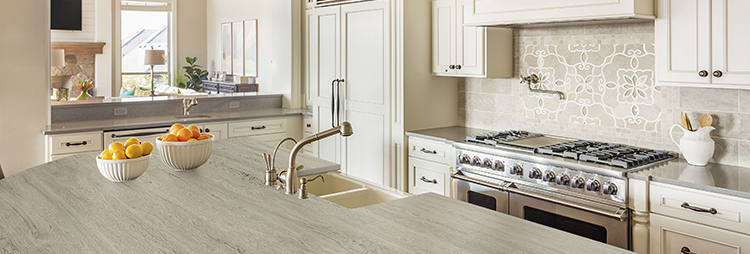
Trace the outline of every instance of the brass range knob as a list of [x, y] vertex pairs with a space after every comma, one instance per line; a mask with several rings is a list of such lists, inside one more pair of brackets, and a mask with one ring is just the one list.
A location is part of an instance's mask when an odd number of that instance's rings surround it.
[[698, 75], [701, 77], [707, 77], [709, 75], [708, 71], [704, 70], [702, 70], [698, 72]]
[[716, 70], [712, 73], [714, 77], [719, 78], [723, 76], [723, 72], [719, 70]]

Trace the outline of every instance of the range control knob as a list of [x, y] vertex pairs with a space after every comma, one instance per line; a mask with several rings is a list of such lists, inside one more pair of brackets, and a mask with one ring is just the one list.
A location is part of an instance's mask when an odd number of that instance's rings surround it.
[[576, 177], [571, 183], [571, 187], [576, 188], [583, 188], [585, 184], [585, 180], [581, 177]]
[[523, 175], [523, 167], [518, 164], [516, 164], [512, 166], [510, 174], [511, 173], [513, 175]]
[[532, 179], [540, 179], [542, 175], [542, 173], [540, 169], [535, 167], [529, 171], [528, 177]]
[[471, 161], [471, 157], [468, 155], [464, 154], [460, 156], [459, 160], [461, 164], [469, 164]]
[[482, 167], [490, 169], [492, 169], [493, 165], [493, 163], [491, 159], [487, 158], [486, 158], [483, 160]]
[[482, 162], [482, 159], [480, 157], [476, 156], [472, 159], [471, 165], [476, 166], [481, 166]]
[[602, 188], [602, 190], [603, 194], [608, 195], [616, 195], [617, 193], [617, 187], [614, 183], [610, 182], [606, 182]]
[[593, 179], [586, 182], [586, 190], [589, 191], [593, 191], [597, 192], [601, 189], [601, 185], [599, 181], [594, 179]]
[[494, 163], [493, 169], [497, 171], [504, 171], [505, 166], [504, 166], [503, 162], [499, 161], [501, 160], [496, 160]]
[[570, 183], [570, 178], [569, 176], [565, 174], [561, 174], [556, 177], [556, 184], [561, 185], [569, 185]]
[[542, 179], [543, 181], [548, 182], [554, 182], [555, 180], [555, 173], [552, 171], [550, 170], [546, 170], [542, 177]]

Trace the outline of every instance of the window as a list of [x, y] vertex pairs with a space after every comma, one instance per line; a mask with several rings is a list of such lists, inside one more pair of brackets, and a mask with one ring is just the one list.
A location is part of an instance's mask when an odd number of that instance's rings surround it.
[[120, 65], [121, 83], [120, 96], [146, 94], [151, 85], [150, 72], [152, 67], [143, 64], [145, 50], [152, 48], [166, 50], [166, 64], [154, 66], [154, 86], [169, 85], [172, 76], [171, 71], [171, 36], [173, 27], [172, 18], [172, 8], [171, 1], [156, 0], [144, 1], [130, 0], [132, 1], [121, 1], [120, 10]]

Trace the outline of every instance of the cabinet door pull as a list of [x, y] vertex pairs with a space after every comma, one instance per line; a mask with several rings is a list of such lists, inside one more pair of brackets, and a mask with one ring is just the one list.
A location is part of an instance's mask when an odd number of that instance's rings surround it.
[[456, 69], [460, 69], [459, 70], [463, 67], [460, 65], [456, 65]]
[[691, 251], [688, 247], [684, 246], [681, 249], [680, 253], [685, 254], [697, 254], [693, 252], [691, 252]]
[[421, 148], [420, 151], [424, 153], [432, 154], [436, 154], [438, 153], [434, 150], [428, 150], [424, 148]]
[[716, 70], [712, 73], [714, 77], [719, 78], [723, 76], [723, 72], [719, 70]]
[[707, 77], [709, 75], [708, 71], [704, 70], [702, 70], [698, 72], [698, 75], [701, 77]]
[[454, 65], [449, 65], [449, 69], [454, 69], [457, 67]]
[[206, 133], [209, 133], [210, 131], [209, 127], [208, 129], [207, 127], [205, 130]]
[[681, 205], [681, 207], [687, 209], [698, 212], [714, 214], [714, 215], [718, 213], [718, 211], [714, 208], [707, 209], [703, 208], [696, 207], [692, 206], [688, 203], [687, 202], [683, 202]]
[[262, 126], [258, 127], [251, 127], [251, 130], [261, 130], [266, 129], [266, 126]]
[[75, 143], [66, 142], [66, 147], [74, 146], [87, 145], [87, 141], [81, 141], [83, 142]]
[[423, 176], [419, 179], [422, 181], [428, 183], [437, 184], [437, 180], [435, 179], [430, 180], [428, 179], [424, 176]]
[[311, 128], [311, 124], [306, 124], [307, 129], [308, 128]]

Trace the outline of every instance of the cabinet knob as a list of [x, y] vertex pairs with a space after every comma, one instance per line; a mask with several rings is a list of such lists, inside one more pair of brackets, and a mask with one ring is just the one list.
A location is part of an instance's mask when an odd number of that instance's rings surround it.
[[211, 129], [207, 128], [205, 130], [206, 133], [210, 132], [210, 130]]
[[706, 70], [702, 70], [698, 72], [698, 75], [701, 77], [706, 77], [708, 76], [708, 72]]
[[460, 69], [459, 70], [463, 67], [460, 65], [456, 65], [456, 69]]
[[723, 76], [723, 72], [719, 70], [716, 70], [712, 73], [714, 77], [719, 78]]
[[311, 128], [311, 124], [306, 124], [306, 127]]
[[684, 245], [681, 249], [680, 253], [685, 254], [694, 254], [694, 252], [691, 252], [690, 248], [689, 248], [685, 246]]
[[457, 67], [454, 65], [449, 65], [449, 69], [454, 69]]

